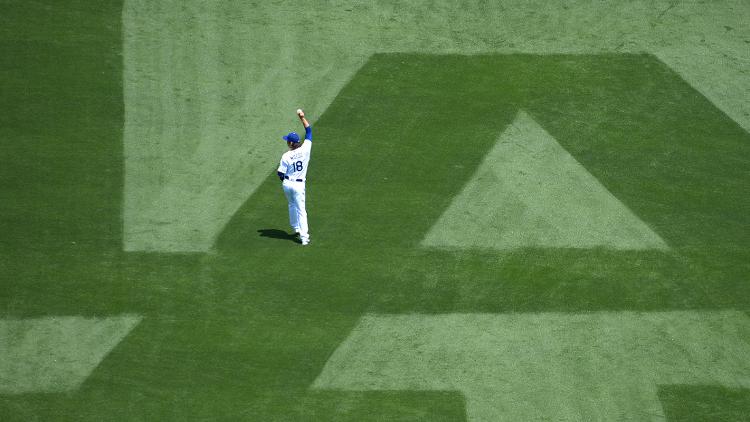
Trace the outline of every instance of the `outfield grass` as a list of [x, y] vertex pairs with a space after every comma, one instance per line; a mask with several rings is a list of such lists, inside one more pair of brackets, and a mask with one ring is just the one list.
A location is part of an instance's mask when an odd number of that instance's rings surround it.
[[708, 3], [665, 0], [600, 1], [578, 0], [554, 3], [542, 0], [464, 1], [411, 0], [408, 4], [389, 1], [351, 5], [334, 2], [262, 2], [185, 0], [178, 2], [155, 2], [148, 0], [125, 0], [123, 7], [125, 194], [123, 200], [124, 231], [123, 246], [127, 251], [179, 252], [206, 252], [243, 202], [258, 188], [279, 155], [273, 145], [280, 129], [297, 123], [288, 111], [303, 106], [310, 116], [320, 116], [372, 54], [398, 52], [429, 54], [555, 54], [648, 53], [657, 56], [741, 126], [750, 131], [750, 75], [747, 71], [750, 10], [744, 0], [719, 0]]
[[[143, 319], [76, 390], [62, 393], [0, 394], [0, 420], [466, 420], [466, 398], [457, 391], [334, 391], [310, 389], [331, 356], [365, 314], [568, 313], [747, 310], [750, 299], [749, 215], [750, 135], [657, 58], [647, 54], [550, 55], [456, 55], [380, 54], [372, 56], [321, 116], [314, 116], [315, 140], [308, 190], [312, 245], [305, 249], [287, 239], [261, 236], [261, 230], [287, 230], [284, 197], [274, 176], [267, 178], [227, 224], [210, 254], [122, 253], [123, 115], [120, 14], [122, 5], [114, 1], [95, 9], [80, 1], [61, 8], [15, 2], [2, 20], [3, 85], [0, 226], [0, 305], [7, 319], [77, 315], [102, 318], [131, 313]], [[473, 174], [517, 112], [523, 109], [598, 181], [667, 243], [670, 249], [622, 251], [604, 248], [434, 249], [421, 247], [423, 239]], [[748, 390], [732, 386], [660, 384], [659, 399], [668, 420], [744, 420], [750, 401]]]
[[5, 2], [0, 33], [0, 52], [3, 56], [0, 125], [1, 152], [0, 179], [2, 191], [0, 229], [0, 247], [14, 249], [20, 246], [48, 250], [58, 250], [79, 247], [115, 248], [121, 240], [122, 160], [123, 97], [120, 18], [121, 2], [114, 1], [102, 2], [98, 8], [90, 8], [84, 1], [72, 1], [63, 7], [30, 2]]

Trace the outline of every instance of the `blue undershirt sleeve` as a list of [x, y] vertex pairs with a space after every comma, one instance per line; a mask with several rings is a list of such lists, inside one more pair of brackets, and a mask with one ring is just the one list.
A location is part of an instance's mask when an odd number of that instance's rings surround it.
[[305, 128], [305, 139], [312, 141], [312, 130], [311, 126], [309, 126]]

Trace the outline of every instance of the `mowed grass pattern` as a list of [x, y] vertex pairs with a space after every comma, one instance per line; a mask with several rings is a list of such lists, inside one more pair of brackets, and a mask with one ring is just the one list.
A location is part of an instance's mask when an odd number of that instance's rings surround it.
[[429, 231], [421, 244], [427, 247], [468, 249], [569, 248], [599, 248], [628, 250], [668, 248], [665, 242], [605, 188], [525, 112], [520, 111], [512, 124], [505, 129], [493, 147], [486, 155], [474, 174]]
[[[7, 135], [2, 160], [4, 204], [0, 302], [5, 315], [21, 318], [60, 315], [106, 316], [127, 313], [143, 315], [143, 320], [74, 393], [0, 396], [0, 420], [465, 420], [465, 403], [459, 392], [321, 392], [308, 389], [333, 353], [365, 312], [424, 313], [588, 312], [598, 310], [748, 309], [748, 240], [748, 135], [659, 61], [648, 55], [563, 56], [454, 56], [374, 55], [322, 116], [312, 116], [316, 134], [308, 192], [313, 245], [305, 249], [288, 240], [260, 236], [258, 230], [287, 228], [285, 204], [278, 182], [271, 176], [226, 227], [211, 255], [129, 254], [121, 252], [122, 137], [119, 2], [94, 10], [89, 4], [70, 2], [67, 14], [35, 3], [13, 5], [15, 26], [5, 27], [3, 45], [14, 65], [1, 75], [13, 96], [3, 97]], [[572, 156], [670, 245], [670, 251], [637, 251], [525, 249], [509, 253], [424, 250], [419, 241], [465, 183], [520, 107], [528, 111]], [[695, 409], [688, 417], [742, 419], [750, 398], [747, 391], [714, 387], [662, 386], [659, 394], [669, 420], [683, 420], [686, 404], [706, 399], [710, 405]], [[42, 133], [45, 142], [24, 142], [28, 133]], [[38, 95], [23, 97], [33, 85]], [[81, 159], [94, 151], [96, 160]]]
[[[450, 56], [382, 55], [373, 57], [315, 125], [316, 137], [308, 185], [312, 236], [317, 246], [304, 257], [324, 267], [338, 267], [341, 254], [357, 261], [367, 289], [383, 289], [383, 294], [369, 295], [368, 308], [388, 312], [507, 311], [700, 308], [744, 306], [746, 289], [740, 276], [748, 271], [745, 222], [748, 199], [742, 194], [750, 166], [745, 157], [750, 137], [660, 62], [649, 55], [560, 56]], [[471, 251], [442, 252], [422, 249], [418, 244], [474, 172], [499, 135], [514, 118], [518, 109], [526, 109], [594, 177], [664, 239], [673, 251], [613, 251], [601, 248], [584, 250], [528, 248], [510, 253]], [[220, 251], [241, 251], [270, 260], [284, 244], [256, 236], [256, 229], [287, 226], [277, 182], [271, 178], [234, 218], [216, 245]], [[347, 272], [357, 272], [357, 266], [344, 265]]]
[[414, 390], [461, 391], [466, 401], [467, 421], [660, 421], [665, 416], [657, 395], [658, 385], [688, 384], [716, 385], [738, 389], [750, 387], [750, 365], [745, 358], [750, 352], [750, 321], [746, 314], [735, 311], [713, 312], [680, 311], [647, 313], [613, 312], [577, 314], [558, 313], [403, 315], [366, 315], [330, 359], [314, 384], [314, 388], [362, 390]]

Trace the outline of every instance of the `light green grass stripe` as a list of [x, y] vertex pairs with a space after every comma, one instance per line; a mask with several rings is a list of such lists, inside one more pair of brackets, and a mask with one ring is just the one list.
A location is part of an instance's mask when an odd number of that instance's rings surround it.
[[615, 197], [550, 135], [525, 112], [520, 111], [514, 121], [501, 135], [471, 179], [429, 231], [422, 243], [424, 246], [458, 248], [492, 248], [501, 250], [528, 247], [591, 248], [600, 247], [611, 249], [667, 249], [665, 242]]
[[[305, 44], [279, 20], [281, 11], [265, 10], [265, 4], [250, 5], [245, 2], [187, 1], [157, 2], [130, 0], [124, 4], [125, 178], [124, 201], [124, 250], [205, 252], [212, 246], [215, 238], [236, 210], [274, 169], [286, 147], [279, 137], [288, 131], [301, 129], [293, 111], [302, 105], [314, 122], [369, 54], [333, 53], [327, 45], [324, 51], [312, 47], [308, 36]], [[312, 6], [306, 3], [295, 5], [294, 22], [299, 22]]]
[[54, 317], [14, 320], [0, 320], [0, 394], [13, 394], [47, 392], [63, 392], [77, 389], [106, 356], [140, 321], [142, 317], [135, 315], [123, 315], [118, 317], [96, 318], [72, 317]]
[[277, 142], [279, 134], [297, 125], [292, 112], [299, 106], [305, 107], [315, 122], [342, 87], [373, 52], [462, 53], [551, 53], [654, 52], [744, 128], [750, 129], [750, 79], [748, 50], [750, 9], [744, 0], [730, 0], [710, 2], [639, 1], [565, 2], [532, 1], [464, 2], [418, 0], [404, 4], [383, 1], [365, 3], [321, 2], [167, 1], [125, 0], [123, 9], [125, 129], [124, 249], [129, 250], [178, 251], [207, 251], [230, 217], [268, 175], [283, 149]]
[[732, 311], [710, 312], [683, 311], [650, 313], [608, 312], [585, 314], [515, 314], [366, 315], [333, 354], [314, 383], [312, 388], [348, 390], [458, 390], [466, 396], [468, 421], [635, 421], [664, 420], [664, 414], [657, 396], [657, 386], [668, 384], [709, 384], [733, 388], [750, 387], [750, 320], [745, 313]]

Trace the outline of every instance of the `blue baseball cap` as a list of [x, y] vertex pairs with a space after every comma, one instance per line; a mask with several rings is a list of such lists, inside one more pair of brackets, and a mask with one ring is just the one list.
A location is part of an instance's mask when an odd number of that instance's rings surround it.
[[282, 139], [288, 142], [292, 142], [296, 143], [299, 142], [300, 138], [298, 134], [295, 132], [291, 132], [287, 135], [282, 137]]

